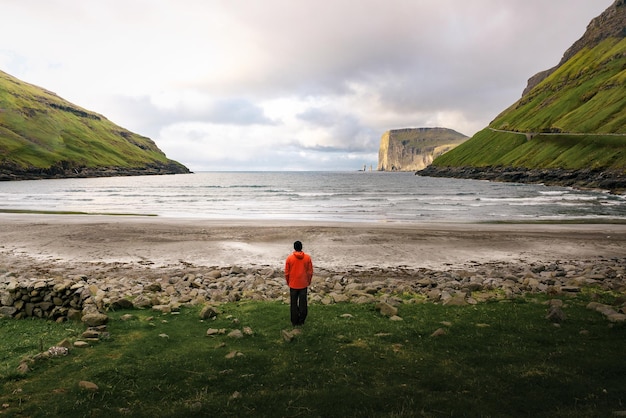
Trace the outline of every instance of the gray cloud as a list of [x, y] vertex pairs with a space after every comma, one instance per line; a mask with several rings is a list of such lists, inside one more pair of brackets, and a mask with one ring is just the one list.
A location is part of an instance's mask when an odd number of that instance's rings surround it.
[[[519, 97], [529, 77], [556, 64], [565, 50], [582, 35], [588, 22], [612, 3], [583, 0], [419, 0], [366, 0], [237, 2], [113, 0], [94, 2], [75, 0], [7, 0], [0, 5], [0, 68], [26, 81], [41, 85], [84, 107], [97, 111], [120, 125], [153, 138], [168, 155], [195, 169], [304, 169], [351, 169], [364, 163], [375, 165], [380, 135], [388, 129], [416, 126], [445, 126], [470, 135], [480, 129]], [[237, 156], [229, 155], [226, 146], [238, 148]], [[28, 27], [28, 36], [16, 36], [24, 27]]]

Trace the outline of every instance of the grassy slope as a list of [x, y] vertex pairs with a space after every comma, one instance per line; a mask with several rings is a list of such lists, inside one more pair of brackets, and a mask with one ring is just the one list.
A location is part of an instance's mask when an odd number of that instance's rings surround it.
[[78, 107], [39, 87], [25, 83], [3, 72], [0, 72], [0, 164], [12, 163], [21, 167], [47, 168], [64, 161], [73, 166], [98, 167], [114, 167], [135, 168], [154, 163], [166, 164], [170, 161], [152, 140], [130, 132], [112, 123], [102, 116]]
[[609, 38], [594, 48], [581, 51], [515, 104], [501, 114], [490, 124], [490, 128], [520, 132], [565, 132], [588, 133], [588, 136], [561, 135], [537, 135], [527, 142], [525, 136], [492, 131], [488, 129], [479, 132], [466, 142], [435, 160], [434, 166], [509, 166], [535, 169], [542, 168], [586, 169], [591, 168], [626, 170], [626, 136], [602, 136], [608, 133], [626, 134], [626, 39]]
[[[427, 303], [400, 305], [399, 314], [405, 321], [393, 322], [377, 313], [372, 305], [341, 304], [325, 306], [311, 305], [309, 320], [302, 334], [289, 344], [281, 339], [280, 331], [288, 325], [288, 305], [265, 302], [245, 302], [224, 305], [216, 320], [200, 321], [194, 308], [177, 315], [158, 315], [150, 311], [114, 312], [109, 327], [112, 337], [85, 349], [73, 349], [69, 356], [31, 363], [32, 371], [23, 376], [14, 371], [23, 356], [40, 352], [64, 338], [76, 339], [85, 327], [75, 323], [57, 324], [41, 320], [0, 320], [0, 331], [4, 337], [0, 357], [0, 416], [122, 416], [145, 417], [174, 416], [371, 416], [402, 417], [477, 416], [600, 417], [624, 410], [626, 386], [623, 356], [624, 324], [611, 325], [602, 315], [584, 307], [593, 295], [588, 293], [566, 301], [567, 320], [558, 328], [545, 319], [546, 307], [542, 296], [462, 307], [449, 307]], [[238, 340], [227, 336], [205, 337], [207, 328], [239, 329], [249, 325], [255, 334]], [[77, 387], [80, 380], [92, 381], [100, 387], [97, 393], [83, 392]], [[448, 334], [437, 338], [429, 336], [442, 326]], [[134, 314], [134, 320], [120, 321], [122, 313]], [[230, 359], [226, 357], [230, 352], [242, 353]]]

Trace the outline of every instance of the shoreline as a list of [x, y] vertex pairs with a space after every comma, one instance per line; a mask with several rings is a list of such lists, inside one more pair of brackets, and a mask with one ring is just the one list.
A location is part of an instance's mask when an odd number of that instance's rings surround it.
[[[42, 317], [62, 321], [124, 307], [150, 308], [166, 313], [178, 310], [181, 305], [211, 304], [244, 300], [289, 301], [283, 274], [284, 259], [291, 253], [293, 240], [301, 240], [313, 260], [315, 270], [309, 300], [313, 303], [420, 303], [426, 300], [436, 303], [463, 305], [489, 300], [510, 299], [527, 293], [572, 296], [591, 286], [604, 291], [625, 293], [626, 289], [626, 225], [456, 224], [366, 224], [260, 221], [156, 220], [152, 218], [130, 217], [49, 215], [43, 216], [0, 214], [0, 317]], [[609, 307], [611, 320], [623, 321], [626, 316]]]
[[265, 266], [281, 268], [285, 258], [291, 252], [293, 240], [302, 240], [306, 252], [310, 253], [316, 267], [330, 271], [350, 269], [414, 269], [425, 268], [441, 270], [472, 265], [498, 262], [517, 263], [549, 262], [626, 256], [626, 225], [593, 223], [430, 223], [414, 224], [392, 223], [370, 223], [258, 220], [218, 220], [132, 216], [30, 214], [0, 213], [0, 266], [26, 266], [37, 262], [53, 265], [127, 263], [157, 267], [181, 264], [222, 267], [235, 265], [244, 267]]

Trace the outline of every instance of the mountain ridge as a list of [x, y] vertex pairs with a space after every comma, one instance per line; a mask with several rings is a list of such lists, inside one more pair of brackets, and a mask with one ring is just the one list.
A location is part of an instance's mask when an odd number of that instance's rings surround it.
[[0, 180], [14, 180], [77, 177], [100, 177], [134, 175], [172, 174], [189, 173], [187, 167], [167, 157], [151, 139], [132, 132], [115, 124], [102, 115], [83, 108], [68, 101], [48, 90], [20, 80], [0, 70]]
[[491, 180], [557, 184], [578, 187], [601, 188], [620, 193], [626, 190], [626, 0], [617, 0], [589, 24], [586, 31], [566, 52], [558, 65], [531, 78], [520, 99], [499, 114], [487, 127], [453, 150], [435, 159], [429, 167], [416, 173], [420, 175], [486, 179]]

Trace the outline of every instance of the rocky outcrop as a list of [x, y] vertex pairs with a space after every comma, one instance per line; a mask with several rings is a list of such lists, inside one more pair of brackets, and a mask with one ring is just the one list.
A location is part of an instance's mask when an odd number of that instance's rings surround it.
[[66, 162], [62, 162], [47, 168], [26, 167], [26, 168], [10, 163], [0, 163], [0, 181], [23, 180], [52, 179], [57, 178], [84, 178], [103, 177], [126, 176], [156, 175], [173, 174], [187, 174], [191, 172], [188, 168], [172, 159], [164, 163], [154, 162], [142, 167], [87, 167]]
[[560, 62], [555, 66], [547, 70], [542, 71], [529, 78], [527, 86], [524, 90], [522, 96], [524, 96], [532, 90], [535, 86], [548, 77], [571, 58], [585, 48], [593, 48], [605, 39], [613, 37], [618, 38], [626, 37], [626, 27], [624, 23], [626, 20], [626, 0], [616, 0], [614, 4], [597, 17], [590, 22], [583, 36], [570, 47], [564, 54]]
[[383, 135], [380, 142], [378, 166], [378, 171], [413, 171], [420, 170], [430, 165], [435, 158], [454, 148], [469, 138], [468, 137], [451, 129], [443, 128], [409, 128], [386, 131]]
[[549, 169], [529, 169], [517, 167], [465, 167], [431, 166], [419, 171], [415, 175], [434, 177], [460, 178], [507, 182], [529, 183], [593, 189], [607, 190], [616, 194], [623, 194], [626, 190], [626, 172], [588, 169], [584, 170]]

